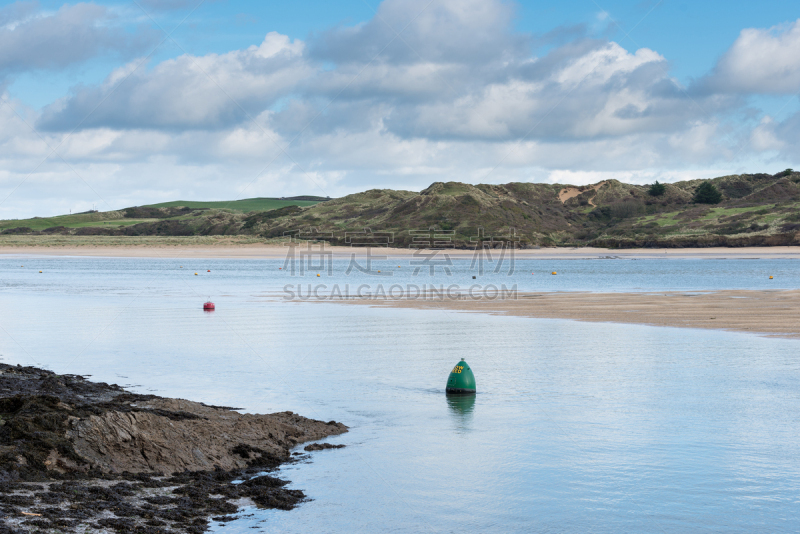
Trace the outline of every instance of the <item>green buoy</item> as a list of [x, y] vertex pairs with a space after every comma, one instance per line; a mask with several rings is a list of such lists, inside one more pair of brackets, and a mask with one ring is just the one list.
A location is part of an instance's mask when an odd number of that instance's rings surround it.
[[476, 383], [474, 375], [468, 364], [463, 359], [454, 367], [449, 376], [446, 387], [446, 393], [465, 394], [476, 394]]

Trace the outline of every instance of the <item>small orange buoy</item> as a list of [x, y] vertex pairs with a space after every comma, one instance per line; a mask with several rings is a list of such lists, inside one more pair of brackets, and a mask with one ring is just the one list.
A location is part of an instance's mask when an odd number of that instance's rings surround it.
[[40, 270], [39, 273], [40, 273], [44, 272]]
[[211, 269], [207, 270], [207, 272], [212, 272], [209, 270]]
[[282, 270], [282, 268], [279, 268], [279, 270]]
[[773, 276], [769, 276], [769, 279], [773, 279]]
[[215, 310], [215, 305], [213, 302], [209, 301], [208, 301], [204, 303], [203, 308], [206, 311], [211, 311]]
[[318, 277], [320, 277], [320, 274], [315, 275]]
[[198, 273], [196, 272], [193, 274], [196, 276], [198, 276]]
[[554, 271], [553, 270], [552, 275], [557, 275], [557, 273], [558, 272]]

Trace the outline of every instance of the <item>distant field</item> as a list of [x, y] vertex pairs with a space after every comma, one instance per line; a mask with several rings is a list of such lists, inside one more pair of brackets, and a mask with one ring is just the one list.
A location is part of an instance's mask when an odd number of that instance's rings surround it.
[[109, 226], [113, 227], [124, 226], [145, 222], [149, 222], [157, 219], [123, 219], [121, 214], [117, 212], [104, 212], [98, 213], [67, 215], [43, 218], [35, 218], [19, 220], [4, 220], [0, 221], [0, 230], [19, 227], [27, 227], [33, 230], [38, 231], [53, 227], [62, 226], [69, 228], [76, 228], [90, 226]]
[[290, 206], [298, 206], [302, 207], [311, 206], [316, 204], [323, 200], [321, 197], [319, 200], [283, 200], [271, 198], [253, 198], [233, 201], [174, 201], [148, 205], [145, 207], [174, 207], [183, 206], [196, 209], [204, 208], [229, 209], [243, 212], [264, 211]]

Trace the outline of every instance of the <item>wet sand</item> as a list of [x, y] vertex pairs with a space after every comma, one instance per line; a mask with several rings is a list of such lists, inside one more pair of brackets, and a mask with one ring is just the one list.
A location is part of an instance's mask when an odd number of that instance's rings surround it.
[[[246, 243], [232, 244], [228, 239], [212, 245], [198, 245], [191, 241], [183, 242], [175, 237], [167, 241], [142, 241], [143, 244], [133, 245], [117, 244], [104, 246], [102, 241], [92, 241], [80, 246], [61, 244], [49, 246], [26, 246], [10, 245], [0, 240], [0, 256], [65, 256], [98, 257], [232, 259], [284, 259], [290, 248], [279, 244]], [[583, 248], [543, 248], [518, 250], [514, 252], [516, 259], [626, 259], [701, 258], [716, 259], [757, 258], [764, 259], [795, 258], [800, 259], [800, 247], [782, 247], [702, 248], [651, 249], [621, 249], [617, 250], [587, 247]], [[372, 248], [373, 254], [385, 255], [394, 258], [411, 257], [416, 249], [402, 248]], [[324, 250], [333, 252], [334, 257], [348, 257], [352, 254], [365, 255], [367, 250], [363, 247], [338, 247], [326, 246]], [[445, 249], [440, 252], [453, 258], [470, 259], [475, 252], [471, 250]], [[314, 250], [320, 250], [316, 244]]]
[[800, 338], [800, 290], [776, 291], [752, 290], [727, 290], [710, 292], [608, 293], [519, 293], [516, 298], [489, 300], [473, 300], [469, 298], [434, 298], [429, 300], [355, 299], [344, 301], [349, 304], [424, 309], [451, 310], [461, 312], [473, 312], [539, 318], [571, 319], [581, 321], [622, 323], [672, 327], [718, 329], [755, 333], [780, 337]]

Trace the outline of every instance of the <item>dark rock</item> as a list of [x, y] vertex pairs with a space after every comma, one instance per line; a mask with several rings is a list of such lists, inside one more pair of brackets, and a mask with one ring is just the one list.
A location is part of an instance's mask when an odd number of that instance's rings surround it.
[[316, 451], [330, 449], [335, 449], [344, 448], [345, 446], [344, 444], [340, 444], [336, 445], [328, 443], [316, 443], [308, 445], [303, 449], [306, 451]]
[[[208, 517], [232, 518], [238, 509], [230, 500], [249, 498], [259, 506], [289, 510], [305, 499], [303, 491], [285, 489], [286, 481], [264, 474], [291, 460], [290, 449], [294, 444], [348, 431], [344, 424], [311, 420], [289, 412], [266, 415], [240, 414], [229, 408], [214, 407], [188, 401], [129, 393], [115, 385], [91, 382], [77, 375], [58, 375], [38, 368], [0, 365], [0, 534], [17, 534], [41, 531], [80, 532], [99, 528], [121, 533], [199, 533], [208, 530]], [[245, 479], [244, 483], [232, 485], [232, 481]], [[195, 468], [213, 462], [207, 469]]]

